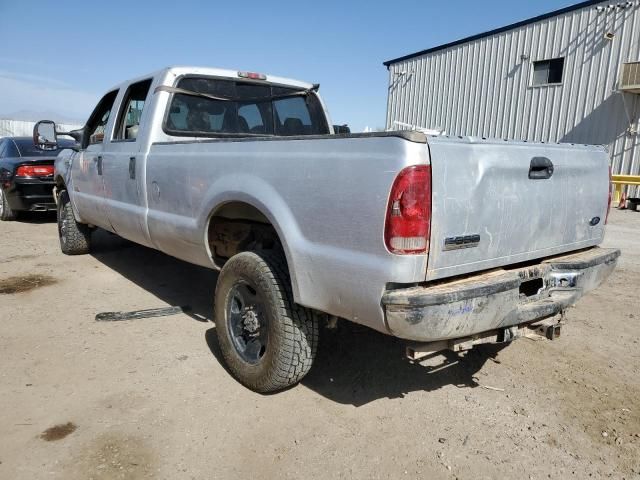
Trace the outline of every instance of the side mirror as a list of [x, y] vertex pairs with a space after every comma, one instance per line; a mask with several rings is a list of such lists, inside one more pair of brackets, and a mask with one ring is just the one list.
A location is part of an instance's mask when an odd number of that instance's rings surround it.
[[335, 134], [350, 134], [351, 132], [350, 128], [349, 126], [345, 124], [346, 125], [333, 125], [334, 133]]
[[55, 150], [58, 148], [58, 144], [56, 126], [54, 122], [49, 120], [44, 120], [36, 123], [33, 132], [33, 140], [36, 147], [42, 150]]

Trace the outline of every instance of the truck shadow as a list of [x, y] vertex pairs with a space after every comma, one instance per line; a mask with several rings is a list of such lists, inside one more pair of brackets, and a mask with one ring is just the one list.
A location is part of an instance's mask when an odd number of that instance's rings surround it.
[[[478, 347], [463, 356], [451, 353], [441, 356], [442, 362], [434, 367], [411, 362], [404, 357], [403, 341], [342, 320], [336, 332], [322, 329], [319, 350], [313, 367], [301, 384], [333, 402], [361, 406], [382, 398], [400, 398], [413, 391], [433, 391], [448, 385], [471, 388], [479, 386], [475, 376], [487, 361], [496, 357], [505, 344]], [[91, 253], [97, 260], [150, 293], [166, 304], [174, 306], [188, 306], [192, 309], [186, 313], [198, 322], [212, 322], [214, 288], [217, 278], [217, 272], [181, 261], [155, 250], [134, 244], [99, 229], [94, 234]], [[205, 341], [214, 358], [224, 367], [213, 324], [205, 333]], [[120, 310], [115, 303], [113, 311]]]
[[382, 398], [401, 398], [412, 391], [433, 391], [446, 386], [453, 385], [462, 388], [472, 388], [480, 386], [475, 376], [488, 360], [494, 359], [507, 344], [485, 345], [477, 347], [463, 355], [448, 351], [429, 360], [428, 365], [410, 361], [405, 358], [405, 345], [403, 341], [357, 325], [343, 322], [337, 332], [324, 331], [314, 366], [302, 384], [325, 397], [342, 404], [349, 404], [357, 407]]
[[[212, 321], [212, 311], [213, 293], [217, 279], [216, 271], [184, 262], [156, 250], [135, 244], [98, 228], [93, 234], [91, 256], [164, 302], [171, 306], [188, 306], [189, 310], [184, 312], [195, 320], [202, 322]], [[114, 305], [113, 310], [118, 311], [118, 306]]]
[[[441, 355], [436, 360], [441, 360], [436, 366], [428, 366], [407, 360], [404, 356], [405, 345], [398, 339], [355, 324], [343, 322], [338, 332], [322, 331], [318, 353], [311, 371], [302, 381], [302, 385], [333, 402], [358, 407], [383, 398], [401, 398], [414, 391], [433, 391], [451, 384], [460, 388], [472, 388], [481, 386], [476, 379], [476, 374], [488, 360], [494, 359], [507, 344], [481, 345], [468, 352], [464, 356], [451, 352]], [[213, 355], [230, 375], [223, 361], [214, 326], [205, 332], [205, 340]]]

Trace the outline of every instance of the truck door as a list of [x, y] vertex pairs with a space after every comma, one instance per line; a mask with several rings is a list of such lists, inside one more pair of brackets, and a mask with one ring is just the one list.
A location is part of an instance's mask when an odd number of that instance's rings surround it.
[[73, 160], [71, 173], [73, 189], [71, 197], [75, 206], [84, 222], [90, 223], [112, 231], [104, 205], [103, 160], [105, 141], [105, 132], [112, 117], [113, 106], [119, 90], [115, 90], [108, 93], [102, 98], [89, 118], [86, 125], [82, 148], [78, 156]]
[[130, 85], [124, 93], [113, 129], [111, 140], [106, 143], [103, 159], [103, 177], [105, 189], [105, 202], [110, 223], [117, 234], [134, 242], [148, 246], [152, 246], [146, 231], [145, 221], [146, 213], [146, 201], [144, 179], [144, 153], [141, 138], [143, 123], [144, 106], [151, 87], [152, 78]]

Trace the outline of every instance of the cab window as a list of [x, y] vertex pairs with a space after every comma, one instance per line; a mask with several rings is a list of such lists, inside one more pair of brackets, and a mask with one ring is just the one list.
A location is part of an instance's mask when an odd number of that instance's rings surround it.
[[104, 140], [105, 129], [110, 117], [114, 102], [119, 90], [115, 90], [106, 94], [100, 101], [87, 122], [83, 144], [83, 148], [89, 145], [102, 143]]
[[164, 131], [172, 135], [195, 136], [247, 136], [251, 135], [268, 136], [279, 136], [327, 134], [328, 129], [322, 108], [315, 94], [301, 94], [301, 89], [205, 77], [188, 77], [179, 80], [177, 87], [223, 99], [177, 93], [173, 95], [165, 120]]
[[301, 97], [292, 97], [274, 100], [274, 105], [276, 116], [276, 135], [290, 136], [297, 135], [306, 135], [318, 133], [313, 125], [305, 99]]
[[140, 122], [145, 102], [151, 86], [152, 80], [151, 79], [133, 84], [128, 88], [121, 106], [113, 138], [115, 140], [124, 140], [135, 141], [138, 136]]

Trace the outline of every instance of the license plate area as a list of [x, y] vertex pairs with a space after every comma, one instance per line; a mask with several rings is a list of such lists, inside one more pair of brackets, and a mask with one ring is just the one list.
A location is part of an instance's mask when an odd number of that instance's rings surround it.
[[518, 270], [518, 276], [520, 277], [521, 281], [519, 288], [519, 299], [521, 304], [529, 303], [540, 299], [545, 296], [546, 289], [547, 285], [545, 280], [548, 269], [541, 265], [535, 265]]
[[544, 282], [542, 278], [536, 278], [521, 282], [519, 288], [519, 295], [521, 299], [530, 298], [539, 295], [544, 288]]

